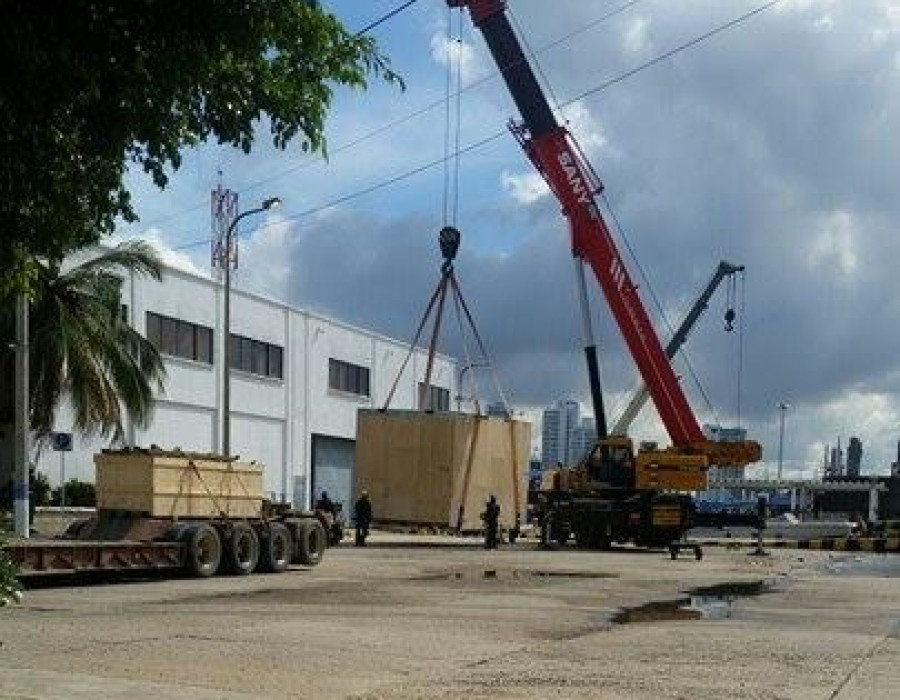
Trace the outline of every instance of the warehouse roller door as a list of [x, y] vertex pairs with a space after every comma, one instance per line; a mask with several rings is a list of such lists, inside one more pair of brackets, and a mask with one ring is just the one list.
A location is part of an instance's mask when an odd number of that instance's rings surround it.
[[352, 516], [353, 495], [352, 490], [353, 480], [355, 442], [352, 440], [312, 434], [312, 489], [311, 494], [313, 504], [323, 490], [327, 491], [331, 500], [343, 504], [343, 512], [348, 521]]

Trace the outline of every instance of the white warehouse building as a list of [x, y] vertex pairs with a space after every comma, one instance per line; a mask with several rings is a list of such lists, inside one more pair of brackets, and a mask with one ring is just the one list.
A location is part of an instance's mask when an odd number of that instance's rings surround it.
[[[265, 466], [264, 488], [272, 498], [306, 508], [315, 494], [326, 488], [332, 498], [350, 505], [357, 409], [382, 407], [408, 353], [408, 343], [248, 292], [231, 289], [231, 452], [247, 461], [256, 460]], [[223, 284], [205, 277], [167, 266], [161, 283], [135, 274], [123, 281], [122, 309], [129, 323], [157, 345], [163, 355], [167, 376], [164, 393], [156, 397], [152, 423], [146, 430], [126, 425], [126, 444], [144, 447], [154, 444], [166, 449], [178, 447], [186, 451], [213, 452], [220, 450], [222, 429], [222, 390]], [[47, 446], [40, 450], [36, 467], [58, 485], [62, 477], [94, 481], [93, 454], [109, 445], [97, 439], [82, 439], [75, 435], [72, 453], [54, 452]], [[427, 353], [420, 349], [415, 351], [398, 383], [390, 408], [418, 408], [419, 386], [424, 381]], [[457, 395], [456, 361], [438, 354], [432, 373], [432, 406], [449, 411], [450, 397]], [[63, 433], [71, 430], [68, 409], [60, 409], [55, 428]]]

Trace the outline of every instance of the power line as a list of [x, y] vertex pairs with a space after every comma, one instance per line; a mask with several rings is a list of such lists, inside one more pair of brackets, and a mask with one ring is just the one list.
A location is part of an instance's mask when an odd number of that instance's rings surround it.
[[[441, 165], [450, 158], [458, 156], [481, 148], [491, 142], [497, 140], [505, 135], [506, 131], [499, 131], [478, 141], [472, 143], [447, 156], [440, 157], [390, 178], [354, 192], [331, 200], [323, 204], [281, 218], [276, 222], [270, 223], [257, 227], [257, 231], [264, 230], [288, 221], [292, 221], [311, 216], [343, 203], [359, 198], [390, 186]], [[176, 251], [208, 244], [210, 239], [206, 238], [171, 248]]]
[[697, 45], [714, 36], [738, 25], [782, 2], [782, 0], [772, 0], [729, 21], [722, 24], [695, 38], [683, 43], [668, 51], [658, 55], [644, 63], [639, 65], [592, 89], [586, 91], [566, 102], [565, 106], [606, 89], [615, 84], [623, 81], [661, 62]]
[[408, 0], [408, 1], [397, 7], [381, 17], [367, 25], [355, 33], [357, 37], [367, 33], [381, 24], [397, 15], [417, 2], [417, 0]]
[[[417, 118], [446, 103], [450, 99], [459, 98], [462, 93], [467, 92], [497, 78], [502, 72], [496, 70], [490, 74], [472, 82], [464, 87], [459, 87], [457, 92], [433, 101], [399, 118], [386, 123], [348, 142], [330, 150], [331, 154], [337, 154], [353, 148], [360, 144]], [[607, 12], [586, 24], [560, 37], [532, 52], [533, 55], [539, 55], [568, 41], [573, 38], [590, 30], [626, 11], [644, 0], [632, 0]], [[269, 183], [305, 169], [323, 160], [322, 155], [316, 154], [306, 158], [301, 162], [274, 174], [254, 181], [242, 187], [241, 191], [246, 193]], [[208, 206], [208, 201], [203, 201], [186, 209], [154, 219], [142, 224], [143, 227], [149, 227], [193, 212]], [[396, 9], [391, 16], [413, 3]]]
[[[733, 19], [719, 25], [697, 37], [688, 41], [610, 79], [599, 85], [561, 103], [560, 107], [565, 107], [585, 98], [599, 93], [658, 64], [664, 60], [696, 46], [706, 40], [738, 25], [782, 2], [782, 0], [772, 0]], [[448, 159], [475, 150], [503, 136], [507, 131], [501, 130], [478, 141], [456, 150], [456, 152], [438, 158], [393, 177], [323, 204], [280, 219], [278, 223], [295, 220], [316, 214], [332, 207], [372, 193], [407, 179], [444, 163]], [[174, 251], [199, 246], [209, 242], [208, 238], [176, 247]], [[263, 230], [277, 224], [260, 225], [257, 230]], [[443, 104], [444, 100], [440, 99], [434, 104]], [[380, 130], [387, 130], [389, 124]]]
[[[415, 4], [419, 0], [410, 0], [397, 7], [365, 26], [354, 34], [355, 37], [362, 36]], [[203, 201], [186, 209], [156, 218], [145, 224], [144, 227], [151, 227], [158, 224], [199, 210], [208, 206], [208, 201]], [[317, 161], [317, 158], [311, 158], [296, 168], [257, 181], [244, 189], [250, 190], [272, 181]], [[372, 135], [379, 134], [382, 130], [376, 130]], [[350, 143], [344, 147], [350, 147]], [[354, 144], [360, 141], [356, 140]]]

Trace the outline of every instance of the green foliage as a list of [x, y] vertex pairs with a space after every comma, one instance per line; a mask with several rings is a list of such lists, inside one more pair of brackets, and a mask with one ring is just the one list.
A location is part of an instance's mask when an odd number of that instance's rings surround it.
[[30, 492], [34, 502], [30, 505], [34, 507], [42, 507], [50, 505], [51, 486], [48, 477], [44, 473], [36, 471], [32, 473], [30, 480]]
[[166, 185], [169, 172], [181, 164], [181, 149], [210, 140], [251, 151], [255, 129], [265, 124], [276, 147], [283, 148], [296, 139], [303, 150], [324, 150], [324, 122], [335, 84], [363, 89], [370, 74], [399, 82], [371, 38], [351, 35], [334, 16], [308, 0], [194, 0], [174, 3], [167, 0], [70, 0], [36, 8], [32, 0], [4, 0], [4, 24], [0, 55], [4, 78], [0, 83], [4, 120], [0, 142], [0, 299], [29, 282], [28, 266], [34, 258], [61, 260], [69, 250], [95, 242], [113, 230], [116, 220], [135, 221], [136, 215], [123, 178], [129, 163], [143, 169], [160, 188]]
[[4, 547], [6, 543], [4, 532], [0, 532], [0, 608], [21, 600], [21, 586], [17, 579], [18, 570], [16, 566], [9, 557]]
[[[66, 506], [79, 507], [92, 507], [96, 505], [96, 493], [94, 484], [73, 478], [68, 480], [65, 485], [65, 502]], [[51, 504], [57, 506], [61, 505], [61, 487], [53, 488], [50, 500]]]
[[[128, 412], [138, 426], [147, 426], [151, 419], [153, 391], [162, 391], [165, 374], [163, 363], [156, 348], [121, 317], [121, 286], [123, 276], [130, 271], [160, 279], [161, 263], [152, 248], [144, 242], [132, 241], [118, 246], [65, 271], [53, 263], [40, 263], [34, 299], [29, 310], [30, 336], [29, 370], [30, 380], [30, 423], [37, 439], [47, 438], [53, 428], [55, 412], [64, 395], [70, 401], [74, 419], [73, 430], [86, 435], [97, 434], [117, 440], [122, 438], [124, 412]], [[14, 337], [14, 308], [0, 306], [0, 422], [12, 422], [14, 387], [14, 352], [10, 345]]]

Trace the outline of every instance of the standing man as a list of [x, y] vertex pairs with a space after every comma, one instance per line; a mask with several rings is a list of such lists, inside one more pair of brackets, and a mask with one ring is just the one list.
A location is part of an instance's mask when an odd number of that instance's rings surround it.
[[315, 504], [314, 509], [333, 515], [335, 514], [334, 502], [329, 498], [327, 491], [323, 490], [320, 497]]
[[363, 490], [354, 505], [355, 534], [355, 542], [356, 546], [365, 546], [365, 540], [369, 533], [369, 529], [372, 519], [372, 508], [367, 491]]
[[495, 496], [491, 494], [486, 504], [485, 512], [481, 515], [485, 523], [485, 549], [496, 549], [498, 545], [498, 530], [500, 507], [496, 500]]

